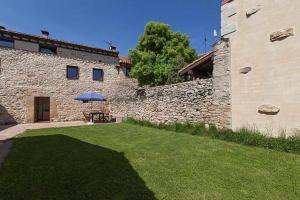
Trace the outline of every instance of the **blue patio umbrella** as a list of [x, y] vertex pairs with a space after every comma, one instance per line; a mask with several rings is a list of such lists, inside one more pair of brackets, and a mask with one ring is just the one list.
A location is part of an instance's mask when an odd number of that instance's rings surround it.
[[73, 99], [85, 102], [100, 101], [106, 101], [106, 98], [102, 95], [98, 93], [94, 92], [85, 92], [83, 93]]
[[[102, 95], [98, 93], [94, 92], [85, 92], [83, 93], [73, 99], [75, 100], [82, 101], [83, 103], [87, 102], [91, 102], [91, 111], [92, 109], [92, 102], [95, 101], [106, 101], [106, 98]], [[90, 123], [93, 123], [91, 118], [90, 121], [91, 119]]]

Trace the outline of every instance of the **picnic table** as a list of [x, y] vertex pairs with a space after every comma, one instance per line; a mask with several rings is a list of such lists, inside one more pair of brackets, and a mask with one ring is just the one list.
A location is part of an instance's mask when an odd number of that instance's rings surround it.
[[90, 113], [89, 111], [89, 116], [91, 120], [92, 118], [92, 122], [98, 121], [101, 122], [108, 122], [109, 120], [109, 114], [102, 111], [91, 111]]

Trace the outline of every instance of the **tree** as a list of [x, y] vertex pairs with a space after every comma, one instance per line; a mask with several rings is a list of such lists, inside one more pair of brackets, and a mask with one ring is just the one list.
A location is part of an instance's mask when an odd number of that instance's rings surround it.
[[172, 31], [170, 25], [156, 22], [148, 22], [145, 27], [144, 34], [140, 37], [137, 45], [135, 49], [129, 49], [129, 57], [133, 65], [131, 72], [132, 76], [138, 79], [140, 85], [151, 85], [151, 86], [175, 83], [182, 81], [182, 77], [179, 77], [178, 72], [184, 65], [193, 61], [196, 57], [195, 49], [190, 47], [188, 35], [183, 35], [177, 32]]

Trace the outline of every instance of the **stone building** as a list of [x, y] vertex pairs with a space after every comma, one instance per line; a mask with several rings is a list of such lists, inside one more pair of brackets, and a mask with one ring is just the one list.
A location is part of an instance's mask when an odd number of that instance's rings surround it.
[[300, 30], [300, 0], [223, 0], [223, 4], [221, 9], [222, 19], [221, 27], [222, 37], [229, 39], [230, 45], [230, 60], [231, 94], [231, 106], [232, 128], [237, 129], [244, 126], [257, 128], [262, 132], [277, 135], [283, 131], [291, 135], [296, 129], [300, 129], [300, 34], [296, 33]]
[[[37, 36], [11, 31], [1, 27], [0, 30], [0, 124], [17, 123], [27, 123], [39, 121], [58, 121], [81, 120], [83, 116], [82, 112], [91, 106], [72, 99], [83, 92], [92, 91], [101, 93], [109, 99], [119, 86], [126, 83], [130, 84], [135, 82], [128, 78], [126, 72], [128, 65], [124, 67], [124, 63], [119, 61], [118, 52], [114, 49], [103, 49], [52, 39], [47, 31], [42, 31], [42, 36]], [[99, 102], [92, 105], [98, 109]]]

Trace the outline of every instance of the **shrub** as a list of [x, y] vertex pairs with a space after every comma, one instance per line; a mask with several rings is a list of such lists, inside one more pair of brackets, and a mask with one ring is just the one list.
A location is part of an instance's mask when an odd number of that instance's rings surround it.
[[241, 144], [250, 146], [254, 146], [280, 151], [293, 153], [300, 154], [300, 137], [298, 136], [286, 137], [282, 136], [277, 138], [272, 137], [268, 137], [262, 134], [256, 130], [252, 130], [245, 128], [243, 128], [235, 132], [231, 130], [218, 130], [215, 126], [211, 125], [207, 130], [204, 124], [198, 123], [185, 123], [163, 124], [157, 124], [149, 122], [150, 121], [137, 120], [130, 118], [125, 122], [129, 123], [144, 126], [155, 128], [162, 129], [170, 131], [186, 133], [193, 135], [205, 136], [213, 138]]

